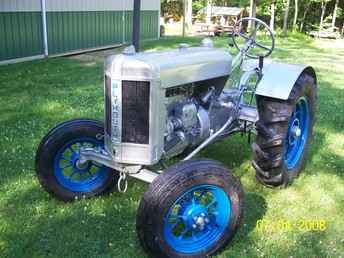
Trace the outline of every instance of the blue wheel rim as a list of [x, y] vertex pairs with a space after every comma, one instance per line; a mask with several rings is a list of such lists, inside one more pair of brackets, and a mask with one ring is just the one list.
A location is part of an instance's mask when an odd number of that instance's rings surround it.
[[86, 137], [81, 137], [68, 142], [63, 146], [60, 149], [57, 153], [54, 160], [54, 174], [58, 182], [65, 188], [71, 191], [75, 192], [86, 193], [91, 192], [100, 187], [106, 182], [108, 173], [110, 172], [110, 169], [100, 164], [89, 161], [85, 164], [82, 165], [78, 162], [80, 158], [80, 147], [102, 147], [103, 143], [92, 138]]
[[298, 101], [294, 109], [289, 122], [287, 135], [285, 147], [285, 163], [288, 169], [291, 170], [295, 168], [298, 164], [301, 159], [304, 152], [308, 137], [310, 124], [310, 118], [309, 105], [307, 100], [304, 96], [298, 100]]
[[171, 248], [178, 252], [188, 254], [201, 252], [207, 249], [220, 239], [229, 225], [231, 213], [231, 202], [226, 193], [220, 187], [213, 185], [198, 185], [186, 191], [176, 200], [167, 213], [164, 219], [164, 238]]

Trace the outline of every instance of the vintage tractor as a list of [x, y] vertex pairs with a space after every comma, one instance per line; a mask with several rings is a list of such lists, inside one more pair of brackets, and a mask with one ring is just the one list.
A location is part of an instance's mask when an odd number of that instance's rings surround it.
[[[317, 93], [316, 76], [313, 68], [273, 62], [263, 59], [272, 53], [275, 43], [273, 34], [265, 23], [259, 20], [245, 18], [239, 22], [253, 22], [255, 29], [248, 33], [238, 31], [233, 34], [233, 42], [240, 52], [233, 58], [228, 51], [214, 48], [211, 39], [205, 39], [200, 47], [189, 47], [182, 43], [177, 51], [137, 53], [133, 47], [126, 48], [122, 54], [107, 57], [105, 65], [105, 123], [87, 119], [79, 119], [65, 122], [57, 126], [46, 135], [39, 146], [36, 159], [36, 167], [38, 178], [44, 189], [57, 198], [66, 201], [71, 201], [79, 197], [90, 197], [106, 193], [116, 184], [119, 191], [124, 192], [127, 187], [127, 178], [132, 177], [151, 184], [140, 202], [137, 217], [137, 234], [144, 248], [154, 256], [163, 257], [205, 257], [219, 252], [230, 240], [238, 229], [243, 213], [244, 197], [241, 184], [226, 167], [219, 162], [207, 159], [194, 159], [199, 152], [208, 145], [237, 132], [257, 134], [252, 147], [254, 157], [252, 163], [256, 171], [256, 178], [265, 185], [275, 187], [289, 185], [303, 168], [313, 131]], [[182, 157], [181, 161], [167, 168], [165, 161], [177, 156]]]

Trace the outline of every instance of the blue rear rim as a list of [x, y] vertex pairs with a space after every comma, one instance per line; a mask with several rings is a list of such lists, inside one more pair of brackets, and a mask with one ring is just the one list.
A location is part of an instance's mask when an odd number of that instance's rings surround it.
[[298, 101], [294, 109], [289, 122], [287, 135], [285, 147], [285, 163], [288, 169], [291, 170], [295, 168], [298, 164], [302, 157], [306, 146], [309, 132], [310, 122], [310, 113], [308, 101], [305, 97], [301, 97]]
[[54, 174], [58, 182], [65, 188], [73, 192], [88, 193], [93, 191], [102, 186], [106, 182], [108, 174], [111, 172], [109, 168], [97, 163], [89, 161], [84, 164], [79, 164], [80, 154], [80, 147], [102, 147], [103, 143], [92, 138], [86, 137], [81, 137], [68, 142], [57, 152], [54, 162]]
[[230, 223], [231, 209], [231, 202], [226, 193], [220, 187], [212, 185], [198, 185], [185, 192], [176, 200], [167, 213], [164, 219], [164, 238], [171, 248], [180, 253], [184, 253], [188, 254], [197, 253], [205, 250], [210, 247], [221, 238]]

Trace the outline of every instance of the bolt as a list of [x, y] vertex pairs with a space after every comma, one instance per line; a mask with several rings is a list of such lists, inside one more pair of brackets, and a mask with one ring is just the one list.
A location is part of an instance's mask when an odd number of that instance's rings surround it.
[[194, 216], [193, 219], [195, 222], [199, 219], [198, 218], [197, 216]]
[[194, 223], [192, 226], [193, 229], [196, 229], [197, 227], [196, 223], [195, 225]]
[[208, 224], [210, 222], [209, 218], [206, 217], [205, 219], [205, 223]]
[[201, 213], [201, 216], [204, 217], [206, 216], [205, 213]]

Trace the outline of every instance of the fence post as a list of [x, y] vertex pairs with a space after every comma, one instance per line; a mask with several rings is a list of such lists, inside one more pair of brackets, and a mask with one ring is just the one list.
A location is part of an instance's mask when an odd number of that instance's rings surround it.
[[42, 23], [43, 41], [44, 55], [46, 58], [49, 54], [48, 46], [47, 31], [47, 27], [46, 10], [46, 0], [41, 0], [41, 7], [42, 19]]

